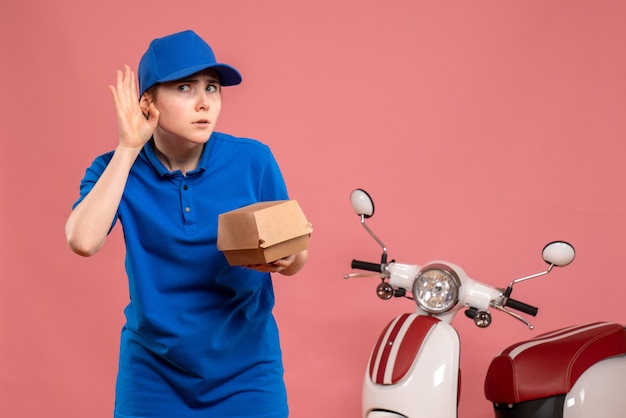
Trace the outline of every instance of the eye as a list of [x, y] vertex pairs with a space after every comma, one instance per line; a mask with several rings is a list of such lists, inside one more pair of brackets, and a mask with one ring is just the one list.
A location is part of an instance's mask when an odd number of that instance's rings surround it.
[[219, 90], [219, 85], [217, 84], [209, 84], [206, 89], [207, 91], [212, 93], [220, 91]]
[[182, 92], [188, 92], [192, 89], [191, 88], [189, 84], [183, 84], [178, 86], [178, 90]]

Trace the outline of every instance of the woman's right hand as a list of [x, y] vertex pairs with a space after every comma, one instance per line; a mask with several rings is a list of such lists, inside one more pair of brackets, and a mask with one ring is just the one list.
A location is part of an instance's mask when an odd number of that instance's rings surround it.
[[158, 124], [159, 112], [152, 101], [149, 102], [147, 110], [148, 115], [145, 115], [141, 108], [137, 92], [137, 85], [135, 73], [126, 65], [124, 71], [120, 70], [117, 71], [117, 82], [115, 86], [110, 85], [109, 87], [112, 93], [117, 116], [119, 139], [120, 137], [120, 145], [132, 148], [142, 148], [145, 143], [149, 141]]

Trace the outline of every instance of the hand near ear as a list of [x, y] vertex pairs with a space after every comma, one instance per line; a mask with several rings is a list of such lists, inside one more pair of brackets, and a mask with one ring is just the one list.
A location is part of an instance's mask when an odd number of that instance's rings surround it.
[[[132, 148], [141, 148], [150, 139], [158, 124], [159, 112], [152, 101], [145, 93], [140, 102], [137, 93], [137, 85], [135, 73], [126, 65], [124, 71], [117, 70], [117, 82], [115, 86], [110, 85], [109, 87], [112, 93], [117, 115], [118, 129], [120, 140], [120, 145]], [[144, 110], [148, 115], [144, 115]]]

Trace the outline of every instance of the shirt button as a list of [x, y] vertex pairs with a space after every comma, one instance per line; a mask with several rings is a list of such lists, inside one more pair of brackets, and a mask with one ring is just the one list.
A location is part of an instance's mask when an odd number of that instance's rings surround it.
[[184, 190], [188, 190], [188, 185], [184, 185], [183, 188]]
[[190, 207], [185, 207], [185, 212], [189, 213], [191, 211]]

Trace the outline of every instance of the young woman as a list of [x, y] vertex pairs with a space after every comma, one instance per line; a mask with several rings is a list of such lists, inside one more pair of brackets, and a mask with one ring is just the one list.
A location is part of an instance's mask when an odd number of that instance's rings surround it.
[[210, 46], [191, 30], [153, 40], [140, 62], [138, 70], [139, 95], [134, 74], [128, 66], [117, 74], [117, 85], [110, 86], [117, 114], [119, 143], [114, 151], [97, 157], [87, 170], [80, 187], [80, 197], [74, 206], [66, 225], [67, 242], [75, 253], [85, 256], [93, 255], [103, 246], [108, 233], [119, 219], [124, 233], [130, 302], [125, 311], [126, 322], [122, 331], [115, 408], [115, 418], [148, 417], [178, 418], [209, 417], [283, 418], [288, 412], [278, 331], [272, 312], [274, 297], [270, 273], [295, 274], [304, 266], [308, 253], [304, 251], [266, 265], [231, 267], [216, 247], [218, 214], [260, 201], [288, 199], [287, 190], [279, 168], [269, 148], [258, 141], [236, 137], [215, 131], [222, 104], [222, 87], [241, 83], [241, 75], [234, 67], [217, 62]]

